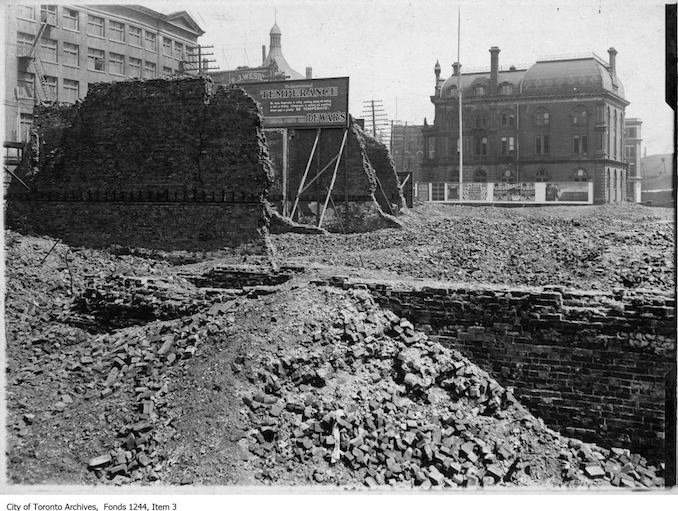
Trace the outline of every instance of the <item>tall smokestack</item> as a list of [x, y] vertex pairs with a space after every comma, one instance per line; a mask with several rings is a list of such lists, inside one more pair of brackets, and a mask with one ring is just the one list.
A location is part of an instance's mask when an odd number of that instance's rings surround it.
[[489, 49], [491, 56], [491, 67], [489, 93], [491, 95], [497, 95], [498, 71], [499, 69], [498, 58], [500, 51], [498, 47], [494, 46]]
[[265, 63], [266, 57], [266, 45], [262, 45], [262, 67]]
[[616, 58], [617, 50], [613, 47], [612, 47], [608, 49], [609, 59], [609, 69], [612, 76], [616, 76]]
[[306, 67], [305, 69], [306, 79], [312, 79], [312, 67]]

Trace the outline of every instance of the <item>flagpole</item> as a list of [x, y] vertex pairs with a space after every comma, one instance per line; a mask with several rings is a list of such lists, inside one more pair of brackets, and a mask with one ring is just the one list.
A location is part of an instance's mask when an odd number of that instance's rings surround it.
[[457, 57], [458, 68], [457, 87], [459, 103], [459, 112], [458, 116], [459, 126], [459, 139], [458, 137], [459, 151], [459, 200], [462, 200], [463, 170], [463, 147], [462, 114], [462, 97], [461, 74], [460, 47], [460, 43], [461, 39], [460, 34], [460, 4], [458, 10], [458, 59]]

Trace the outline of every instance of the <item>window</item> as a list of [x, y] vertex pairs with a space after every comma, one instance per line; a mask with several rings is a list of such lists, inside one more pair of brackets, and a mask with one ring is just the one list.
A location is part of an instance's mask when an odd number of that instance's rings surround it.
[[575, 126], [586, 126], [588, 121], [588, 116], [587, 112], [583, 107], [579, 107], [573, 111], [572, 116], [572, 124]]
[[120, 54], [109, 52], [109, 73], [114, 74], [120, 75], [124, 75], [124, 56]]
[[509, 111], [506, 111], [501, 113], [501, 124], [502, 128], [513, 128], [515, 125], [515, 117], [513, 113]]
[[550, 149], [549, 146], [549, 135], [535, 135], [535, 154], [540, 155], [548, 154]]
[[18, 17], [24, 19], [31, 20], [35, 20], [35, 6], [19, 5], [18, 8]]
[[626, 136], [630, 138], [636, 138], [637, 136], [637, 131], [635, 127], [630, 127], [628, 128], [627, 129], [627, 134]]
[[474, 137], [474, 154], [480, 156], [487, 156], [487, 148], [488, 138], [485, 136], [476, 134]]
[[576, 154], [587, 154], [588, 150], [587, 135], [575, 135], [573, 138], [573, 152]]
[[33, 115], [29, 113], [20, 113], [20, 140], [25, 142], [29, 140], [29, 135], [32, 124], [33, 119]]
[[473, 178], [474, 182], [486, 182], [487, 180], [487, 174], [486, 170], [480, 167], [479, 167], [475, 169]]
[[482, 85], [477, 85], [474, 89], [474, 95], [477, 97], [481, 97], [486, 95], [486, 90], [484, 86]]
[[156, 34], [151, 32], [146, 31], [145, 34], [145, 48], [150, 51], [157, 51], [156, 44]]
[[136, 46], [141, 46], [141, 29], [137, 27], [132, 26], [128, 26], [128, 40], [129, 44]]
[[537, 127], [548, 127], [550, 124], [550, 116], [548, 111], [544, 110], [539, 110], [536, 115], [535, 122]]
[[546, 182], [550, 180], [550, 176], [547, 170], [543, 168], [541, 168], [537, 170], [535, 177], [535, 181], [538, 182]]
[[513, 153], [515, 149], [515, 139], [513, 136], [505, 137], [501, 137], [501, 155], [509, 155]]
[[19, 97], [24, 98], [33, 98], [35, 91], [35, 76], [31, 73], [26, 73], [18, 72], [18, 93]]
[[178, 59], [181, 59], [183, 54], [183, 44], [179, 42], [175, 41], [174, 44], [174, 57]]
[[79, 15], [78, 11], [72, 10], [65, 7], [62, 12], [62, 24], [63, 28], [68, 30], [79, 31]]
[[510, 95], [513, 93], [513, 89], [512, 84], [506, 83], [504, 83], [500, 85], [499, 92], [500, 95]]
[[456, 97], [457, 95], [457, 89], [456, 85], [452, 85], [448, 90], [448, 96], [451, 97]]
[[119, 22], [114, 21], [110, 20], [109, 23], [109, 37], [111, 40], [124, 42], [124, 24]]
[[171, 39], [163, 37], [162, 44], [163, 42], [163, 55], [170, 56], [171, 56], [172, 52], [172, 43]]
[[71, 43], [64, 42], [62, 47], [63, 51], [63, 64], [78, 67], [79, 65], [79, 46]]
[[431, 183], [431, 201], [445, 201], [445, 183]]
[[141, 59], [130, 57], [128, 65], [129, 72], [129, 76], [135, 78], [142, 78], [141, 69]]
[[40, 56], [45, 62], [56, 63], [57, 61], [57, 40], [43, 38], [40, 42]]
[[87, 28], [87, 34], [99, 37], [104, 37], [105, 33], [104, 26], [104, 19], [96, 16], [88, 15]]
[[58, 97], [58, 81], [56, 77], [49, 76], [45, 76], [44, 79], [45, 87], [45, 91], [47, 95], [47, 101], [57, 101]]
[[628, 158], [634, 158], [636, 157], [636, 153], [635, 146], [631, 145], [625, 147], [625, 156]]
[[104, 51], [91, 48], [88, 48], [88, 69], [96, 71], [105, 71]]
[[427, 141], [427, 156], [429, 160], [435, 158], [435, 138], [433, 137], [429, 137], [425, 140]]
[[49, 24], [55, 26], [57, 25], [57, 5], [41, 5], [41, 21], [45, 21]]
[[144, 78], [154, 78], [156, 73], [156, 64], [151, 62], [144, 62]]
[[585, 169], [581, 168], [579, 168], [574, 171], [572, 179], [576, 182], [585, 182], [589, 180], [588, 175], [588, 174]]
[[18, 32], [17, 35], [17, 48], [19, 56], [29, 56], [34, 40], [34, 36], [26, 33]]
[[485, 128], [487, 124], [487, 117], [485, 113], [481, 112], [476, 115], [475, 122], [475, 127], [478, 128]]
[[70, 103], [75, 103], [79, 98], [79, 82], [74, 80], [64, 79], [63, 84], [64, 96], [63, 101]]
[[171, 76], [173, 73], [173, 71], [171, 67], [163, 66], [163, 75], [167, 76]]

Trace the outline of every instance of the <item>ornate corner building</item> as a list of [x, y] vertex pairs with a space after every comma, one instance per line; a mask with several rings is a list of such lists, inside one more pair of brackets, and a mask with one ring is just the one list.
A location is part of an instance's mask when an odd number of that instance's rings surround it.
[[494, 183], [496, 188], [525, 183], [546, 184], [547, 202], [550, 189], [557, 190], [557, 184], [590, 182], [587, 203], [613, 203], [627, 200], [627, 165], [624, 153], [624, 111], [629, 102], [625, 99], [623, 86], [616, 74], [615, 66], [616, 50], [610, 47], [608, 63], [595, 54], [541, 60], [525, 68], [499, 66], [499, 48], [491, 47], [490, 72], [462, 72], [459, 63], [453, 64], [453, 74], [447, 79], [441, 77], [440, 64], [435, 65], [435, 90], [431, 98], [435, 108], [434, 124], [424, 126], [424, 157], [417, 180], [417, 197], [427, 196], [422, 200], [445, 201], [450, 199], [449, 187], [459, 182], [459, 108], [458, 83], [462, 91], [462, 114], [463, 183]]

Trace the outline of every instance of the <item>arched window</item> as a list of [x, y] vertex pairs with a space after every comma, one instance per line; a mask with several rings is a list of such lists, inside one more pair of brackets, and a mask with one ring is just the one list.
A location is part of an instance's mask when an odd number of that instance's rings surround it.
[[448, 90], [448, 95], [449, 97], [453, 97], [457, 96], [457, 86], [452, 84]]
[[550, 123], [550, 115], [548, 111], [544, 108], [540, 108], [537, 112], [535, 118], [535, 125], [541, 128], [545, 128], [549, 127]]
[[476, 114], [475, 121], [475, 127], [478, 128], [485, 128], [487, 124], [487, 116], [485, 112], [481, 111]]
[[509, 168], [506, 168], [501, 170], [500, 180], [503, 182], [509, 182], [509, 183], [514, 181], [514, 175], [513, 170]]
[[587, 171], [583, 168], [578, 168], [573, 172], [572, 176], [572, 180], [576, 182], [585, 182], [589, 181], [589, 177]]
[[580, 105], [575, 108], [572, 112], [571, 117], [572, 121], [572, 125], [576, 127], [583, 127], [587, 126], [588, 122], [588, 113], [585, 107]]
[[550, 175], [548, 171], [544, 168], [541, 168], [537, 170], [535, 177], [535, 181], [538, 182], [546, 182], [550, 180]]
[[487, 182], [487, 171], [481, 167], [477, 167], [474, 172], [474, 174], [473, 178], [474, 182]]
[[499, 95], [505, 96], [507, 95], [511, 95], [513, 92], [513, 85], [507, 82], [505, 82], [499, 85]]
[[618, 146], [618, 140], [617, 135], [618, 123], [617, 121], [618, 117], [617, 112], [615, 109], [614, 120], [614, 152], [613, 154], [615, 159], [617, 158], [618, 150], [617, 152]]
[[474, 95], [477, 97], [485, 96], [486, 94], [486, 90], [484, 86], [482, 85], [476, 85], [474, 89]]

